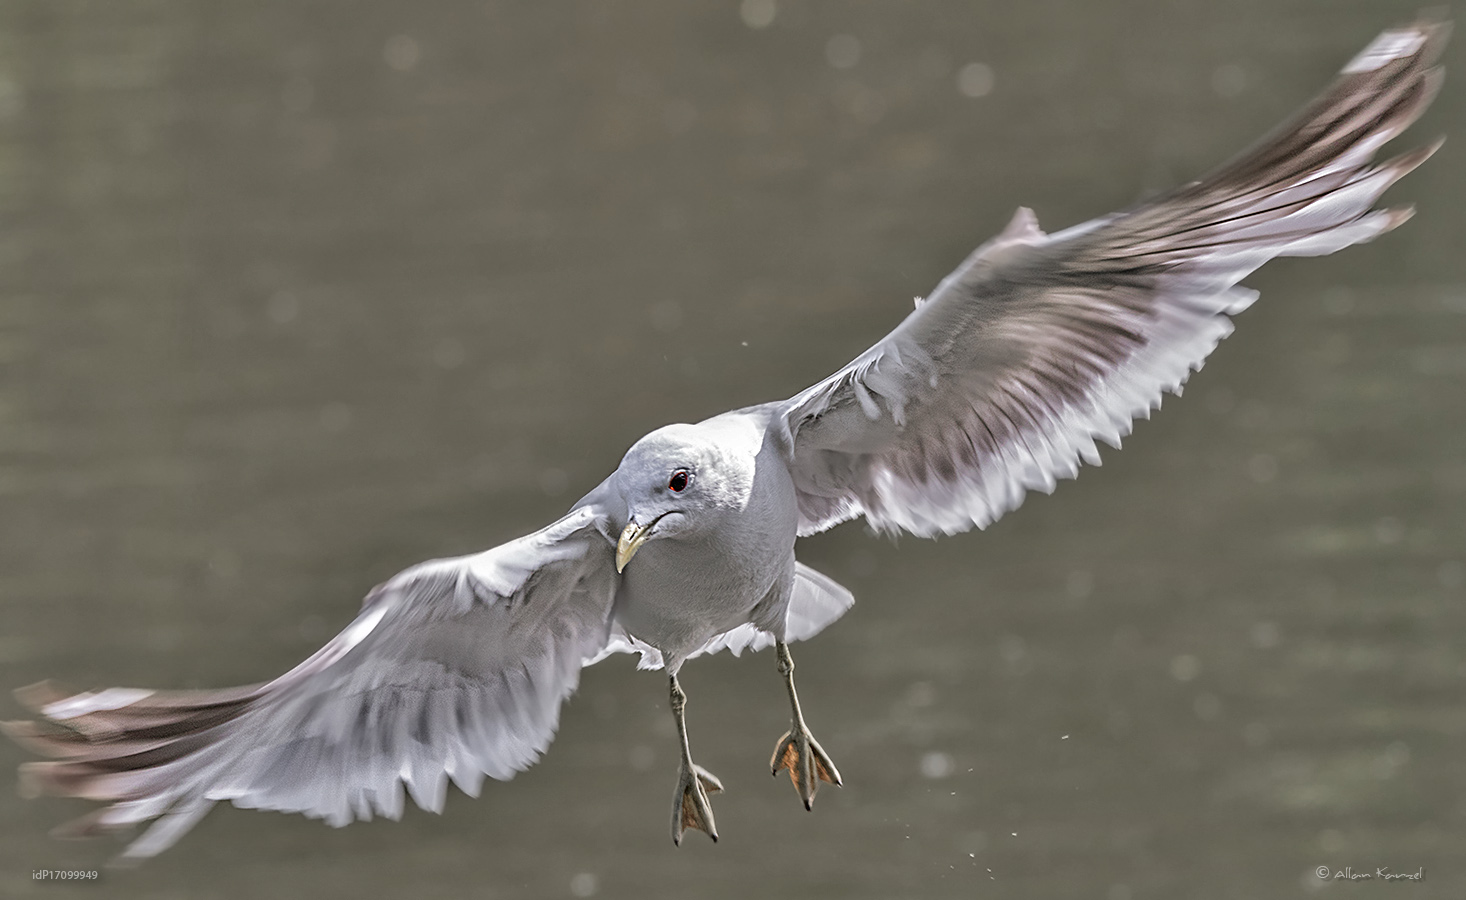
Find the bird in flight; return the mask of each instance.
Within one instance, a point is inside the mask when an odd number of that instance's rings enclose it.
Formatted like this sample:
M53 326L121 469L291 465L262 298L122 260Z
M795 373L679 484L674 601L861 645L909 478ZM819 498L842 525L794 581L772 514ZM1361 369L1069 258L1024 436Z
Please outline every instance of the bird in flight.
M563 517L534 533L477 554L414 565L371 591L356 618L316 653L275 680L233 689L173 691L120 688L74 693L44 682L16 692L40 720L4 723L8 735L49 760L22 766L23 788L107 803L60 832L87 836L152 821L119 859L139 861L171 846L216 803L302 813L338 825L404 812L404 788L423 809L442 810L449 780L476 797L485 776L507 780L545 752L582 668L615 652L640 653L642 668L665 671L681 751L670 826L676 843L690 827L718 837L709 797L722 786L693 760L678 672L687 660L705 653L774 647L790 703L791 728L776 744L770 770L786 770L807 809L822 782L841 784L840 772L805 723L788 643L813 637L853 605L848 590L795 560L796 539L862 516L875 531L933 536L981 528L1099 458L1097 442L1113 445L1188 379L1258 295L1237 283L1273 257L1324 255L1384 234L1410 218L1410 208L1375 209L1379 194L1430 156L1440 142L1375 164L1375 153L1420 116L1442 84L1436 60L1450 31L1446 21L1424 18L1378 35L1311 104L1257 145L1205 177L1126 210L1046 235L1027 208L944 279L894 330L844 368L795 396L653 431L632 445L617 468Z

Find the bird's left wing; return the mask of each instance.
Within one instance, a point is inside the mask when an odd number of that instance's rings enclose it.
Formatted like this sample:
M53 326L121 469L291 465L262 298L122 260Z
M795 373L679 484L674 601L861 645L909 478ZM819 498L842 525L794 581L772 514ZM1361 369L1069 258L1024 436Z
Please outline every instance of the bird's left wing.
M1430 18L1381 34L1312 104L1250 151L1210 175L1150 202L1051 236L1041 233L1031 213L1022 209L1003 233L977 250L886 338L833 376L774 408L789 432L802 535L862 514L875 529L931 535L985 526L1018 505L1028 489L1052 491L1058 478L1074 477L1081 461L1098 464L1096 439L1116 446L1135 420L1159 405L1163 391L1175 392L1233 326L1228 319L1256 297L1236 283L1274 256L1323 255L1388 231L1408 218L1409 210L1374 210L1373 205L1384 189L1429 157L1432 146L1373 165L1374 152L1418 118L1438 89L1442 74L1434 65L1450 27Z
M616 575L602 511L583 506L543 530L476 555L428 562L408 569L372 591L354 622L308 659L273 682L237 689L169 692L119 688L71 695L44 683L17 693L43 721L5 723L12 738L54 760L25 765L22 783L32 789L111 803L64 829L65 834L91 834L159 818L124 854L123 860L149 857L171 845L218 800L241 806L303 813L339 825L378 814L397 819L403 811L403 785L421 808L441 811L449 777L470 795L477 795L484 775L504 780L533 763L553 739L560 706L577 685L581 665L600 651L608 639Z

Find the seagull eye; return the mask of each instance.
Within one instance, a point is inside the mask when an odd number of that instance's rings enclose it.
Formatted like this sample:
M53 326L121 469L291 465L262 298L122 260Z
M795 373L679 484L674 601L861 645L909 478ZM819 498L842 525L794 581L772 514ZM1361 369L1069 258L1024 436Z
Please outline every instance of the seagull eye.
M668 483L668 489L675 493L679 493L685 490L691 482L692 476L688 470L680 469L673 473Z

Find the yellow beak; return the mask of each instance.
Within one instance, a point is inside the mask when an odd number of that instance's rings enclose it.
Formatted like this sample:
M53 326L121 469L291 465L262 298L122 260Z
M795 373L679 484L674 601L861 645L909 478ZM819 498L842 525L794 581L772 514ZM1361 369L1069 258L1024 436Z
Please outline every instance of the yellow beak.
M615 561L617 572L621 573L632 558L647 539L651 525L640 525L633 520L629 522L621 534L618 542Z

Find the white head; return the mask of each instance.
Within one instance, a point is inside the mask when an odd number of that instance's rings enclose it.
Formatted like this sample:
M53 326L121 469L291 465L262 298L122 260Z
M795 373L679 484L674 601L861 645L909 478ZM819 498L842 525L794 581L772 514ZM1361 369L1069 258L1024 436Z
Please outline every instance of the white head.
M674 424L652 431L629 449L617 470L617 480L629 517L618 544L616 566L620 572L643 544L650 540L683 538L711 530L725 514L745 509L752 492L755 457L736 443L720 441L718 432L700 425Z

